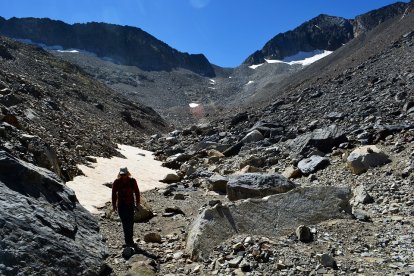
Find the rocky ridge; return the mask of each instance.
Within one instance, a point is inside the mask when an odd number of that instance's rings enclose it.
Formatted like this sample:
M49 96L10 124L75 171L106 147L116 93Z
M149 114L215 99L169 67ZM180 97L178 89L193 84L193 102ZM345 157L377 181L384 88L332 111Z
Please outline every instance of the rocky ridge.
M75 165L85 163L88 155L103 156L117 155L116 143L136 144L139 137L161 131L168 127L163 120L154 110L139 103L126 99L90 77L78 67L56 58L40 48L15 42L9 39L1 37L0 46L1 71L0 76L0 123L1 149L6 151L21 159L53 171L63 179L68 180L80 173Z
M169 71L179 68L183 68L205 76L211 77L215 76L214 69L204 55L200 54L194 54L182 53L176 50L142 30L134 27L92 22L92 23L70 25L63 22L49 19L23 18L12 18L8 19L0 18L0 34L8 37L20 39L28 39L34 42L44 44L50 46L60 46L64 49L78 49L91 52L102 58L108 58L118 63L126 65L133 65L148 71L157 71L164 70Z

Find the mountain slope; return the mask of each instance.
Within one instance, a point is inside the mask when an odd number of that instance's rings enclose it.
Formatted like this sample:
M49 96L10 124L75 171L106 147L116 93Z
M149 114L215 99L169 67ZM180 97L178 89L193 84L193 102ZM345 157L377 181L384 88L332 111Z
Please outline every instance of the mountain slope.
M266 59L277 60L281 60L286 57L291 56L300 52L310 52L316 50L325 50L334 51L355 37L372 29L379 24L395 16L403 13L407 7L406 3L399 2L367 13L356 17L355 20L351 20L339 17L324 15L320 15L303 24L291 31L279 34L266 43L262 49L254 53L245 60L244 64L250 65L263 63Z
M127 99L95 80L78 67L55 57L41 48L19 43L0 36L0 134L1 138L0 149L11 153L21 159L52 170L64 179L68 180L80 173L75 165L85 162L88 155L99 156L109 156L118 154L116 150L116 143L137 144L144 135L166 130L166 125L162 118L152 109L139 103Z
M25 18L12 18L8 20L0 17L0 34L13 38L33 40L33 42L45 44L49 46L61 46L65 49L75 48L91 52L102 58L109 58L118 63L126 65L133 65L148 71L158 71L162 70L169 71L179 68L185 68L198 74L211 77L215 75L213 67L203 54L191 55L187 53L182 53L172 48L139 28L101 23L96 23L76 24L70 25L63 22L47 19Z
M351 128L369 123L365 121L370 114L373 121L382 124L388 123L393 124L397 123L404 124L406 120L410 120L412 113L407 113L412 101L413 65L414 59L413 50L414 14L410 12L404 16L400 16L385 22L369 32L359 36L327 57L311 65L281 81L277 80L260 90L247 102L246 106L266 104L263 117L271 121L275 120L290 125L296 125L297 129L306 128L314 120L319 126L334 121L347 124ZM342 115L337 120L328 116L332 111ZM281 117L280 112L287 115Z

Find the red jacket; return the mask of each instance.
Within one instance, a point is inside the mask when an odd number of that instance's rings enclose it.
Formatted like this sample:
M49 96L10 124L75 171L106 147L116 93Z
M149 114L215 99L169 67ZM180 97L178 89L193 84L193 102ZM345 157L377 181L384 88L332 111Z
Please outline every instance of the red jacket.
M140 192L138 188L137 181L133 178L129 178L124 179L120 178L115 180L112 187L112 204L114 208L120 205L134 205L134 193L135 195L135 205L138 206L140 202Z

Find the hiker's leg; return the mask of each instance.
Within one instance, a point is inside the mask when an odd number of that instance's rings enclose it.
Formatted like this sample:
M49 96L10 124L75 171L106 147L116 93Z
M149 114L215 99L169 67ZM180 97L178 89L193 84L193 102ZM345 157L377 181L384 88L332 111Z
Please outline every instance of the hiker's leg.
M128 206L123 205L119 205L118 208L118 213L122 223L123 230L125 242L127 245L129 241L128 239L130 234L128 233L130 232L129 228L130 228L129 224L130 219L129 218L129 210Z
M131 206L126 210L125 228L124 229L125 237L125 241L127 245L132 245L134 244L133 237L134 216L134 208L135 207Z

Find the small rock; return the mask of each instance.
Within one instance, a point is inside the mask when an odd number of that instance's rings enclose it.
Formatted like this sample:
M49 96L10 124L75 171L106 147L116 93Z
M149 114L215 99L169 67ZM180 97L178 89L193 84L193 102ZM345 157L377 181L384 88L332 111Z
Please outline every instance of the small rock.
M174 252L173 257L176 261L177 260L182 258L184 253L181 251L179 251L175 253Z
M315 172L319 170L323 169L329 165L330 163L328 158L319 156L317 155L313 155L309 158L308 158L301 160L298 164L298 168L303 174L307 175Z
M319 260L322 266L327 267L333 268L336 269L338 268L335 260L330 254L324 253L326 254L322 254L318 255Z
M228 264L230 268L238 268L239 266L239 265L243 259L243 257L241 256L237 256L237 257L229 261Z
M210 200L209 202L209 206L213 207L214 206L218 204L221 204L222 203L221 200Z
M174 195L173 199L176 200L185 200L185 195L180 193L178 193Z
M296 230L296 235L299 241L306 243L312 242L313 240L313 236L311 232L310 228L304 225L300 225Z
M161 243L161 238L160 234L153 232L145 234L144 239L145 242L150 243Z
M133 254L135 253L133 248L129 247L127 247L123 249L122 253L122 257L127 260L132 257Z
M354 209L353 208L352 213L355 218L356 219L360 221L366 222L370 222L371 220L371 219L368 213L362 210L358 209Z
M299 169L292 166L286 168L282 175L287 178L290 179L300 178L302 176L302 172Z
M371 195L370 196L363 185L361 185L356 188L355 188L353 192L354 194L354 201L357 203L367 204L375 202Z

